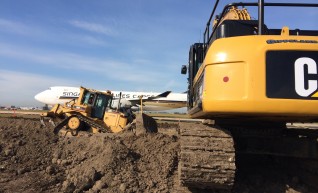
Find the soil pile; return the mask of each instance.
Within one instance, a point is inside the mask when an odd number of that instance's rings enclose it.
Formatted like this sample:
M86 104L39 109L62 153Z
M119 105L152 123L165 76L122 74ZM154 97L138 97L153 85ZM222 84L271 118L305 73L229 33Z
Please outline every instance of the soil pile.
M102 134L92 135L88 137L73 138L65 139L59 146L53 155L52 163L56 163L64 167L66 176L61 189L66 192L79 192L91 190L96 191L106 190L110 192L135 192L144 191L148 192L157 191L157 192L171 190L173 186L173 173L176 169L178 156L177 154L178 144L176 138L161 134L153 135L143 134L137 137L130 133L116 135L108 134Z
M51 131L42 128L37 119L9 118L1 118L0 121L0 184L0 191L5 192L32 192L45 191L54 188L56 184L57 184L63 180L63 176L62 172L54 176L50 170L52 155L55 148L58 142L58 137L54 135Z
M212 192L208 190L196 190L179 186L177 173L179 148L179 140L176 130L177 124L163 128L159 128L160 133L154 134L143 133L137 136L128 131L118 134L103 134L87 135L80 137L68 137L62 138L54 135L51 128L42 128L39 119L23 118L0 118L0 192ZM292 163L286 168L281 167L279 161L264 157L237 157L238 169L236 183L232 192L317 192L311 187L306 185L303 180L292 170L296 165ZM311 180L315 181L317 177L313 176Z
M159 133L157 134L148 134L144 133L137 136L130 132L126 132L118 134L103 134L87 135L80 137L71 137L59 138L52 133L52 128L42 128L38 119L8 118L1 118L0 129L1 136L0 141L0 157L1 163L0 167L1 171L0 178L0 192L82 192L86 191L97 192L168 192L173 189L173 184L174 173L177 169L178 151L178 141L176 136L171 136Z

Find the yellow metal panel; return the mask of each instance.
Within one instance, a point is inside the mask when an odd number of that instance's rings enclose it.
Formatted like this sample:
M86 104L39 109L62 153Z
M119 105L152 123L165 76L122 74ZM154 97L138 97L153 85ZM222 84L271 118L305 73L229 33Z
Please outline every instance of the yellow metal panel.
M241 62L237 63L226 63L211 65L206 66L205 80L204 84L203 97L204 101L206 97L214 100L230 100L237 99L244 100L247 96L247 79L246 64Z
M318 116L318 100L298 99L291 99L269 98L266 95L266 51L284 50L307 51L318 51L318 43L303 43L297 42L275 43L271 44L266 42L269 40L283 40L290 39L298 41L303 40L311 40L318 41L318 38L314 36L272 36L268 35L260 36L257 35L253 36L244 36L219 39L213 42L206 55L205 59L193 82L197 82L201 74L204 74L202 106L204 110L193 116L198 117L236 115L271 116L302 117L314 117ZM315 93L313 97L318 96Z
M104 116L104 121L107 126L113 131L111 132L115 132L115 133L120 131L125 127L127 123L127 119L120 114L121 113L111 112L106 112Z

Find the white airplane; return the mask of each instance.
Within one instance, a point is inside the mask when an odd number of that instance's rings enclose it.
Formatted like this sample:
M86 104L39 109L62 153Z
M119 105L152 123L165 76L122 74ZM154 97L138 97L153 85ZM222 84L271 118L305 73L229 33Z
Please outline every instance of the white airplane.
M121 106L128 105L132 106L132 110L136 111L140 109L140 96L142 96L143 102L143 107L142 107L144 111L158 111L174 109L186 107L187 94L183 93L171 93L171 91L167 91L163 93L145 92L139 92L117 91L112 91L114 98L112 106L117 108L118 104L120 95L121 92L121 101L120 99ZM71 100L79 97L80 91L79 87L54 86L50 87L50 88L35 95L35 99L40 102L48 105L63 104Z

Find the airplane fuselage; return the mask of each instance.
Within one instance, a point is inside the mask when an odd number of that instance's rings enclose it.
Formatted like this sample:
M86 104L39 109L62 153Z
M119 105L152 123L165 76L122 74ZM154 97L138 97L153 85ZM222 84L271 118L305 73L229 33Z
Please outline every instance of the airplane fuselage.
M121 98L120 102L122 106L128 105L132 107L133 110L139 110L140 106L140 96L144 100L143 105L143 110L148 111L157 111L173 109L185 107L187 98L186 94L182 93L171 93L164 97L157 97L163 93L151 92L140 92L118 91L112 91L113 95L114 95L113 106L116 107L118 106L119 98ZM79 98L80 91L79 87L71 87L57 86L53 86L46 90L39 93L35 96L35 99L40 102L48 105L63 104L73 99ZM121 92L121 97L119 96Z

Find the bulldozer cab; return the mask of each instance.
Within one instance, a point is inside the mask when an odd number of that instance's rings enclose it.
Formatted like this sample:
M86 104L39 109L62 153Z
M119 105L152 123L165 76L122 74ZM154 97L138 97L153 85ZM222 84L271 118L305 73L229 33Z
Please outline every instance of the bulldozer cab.
M111 109L112 100L113 96L110 94L102 93L94 91L91 91L86 89L85 91L84 89L83 96L81 102L83 105L88 106L91 108L91 117L94 118L103 119L105 111L107 110L107 108Z

